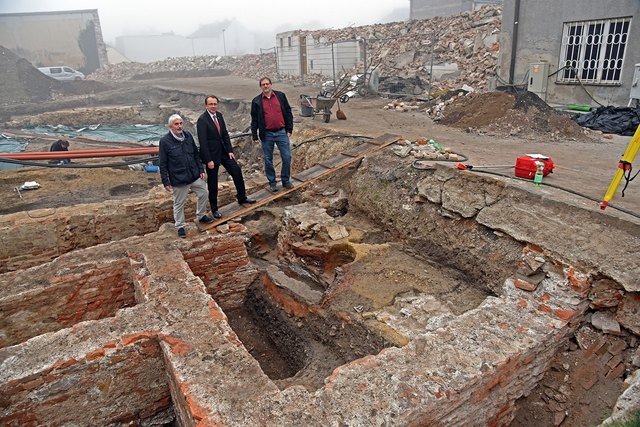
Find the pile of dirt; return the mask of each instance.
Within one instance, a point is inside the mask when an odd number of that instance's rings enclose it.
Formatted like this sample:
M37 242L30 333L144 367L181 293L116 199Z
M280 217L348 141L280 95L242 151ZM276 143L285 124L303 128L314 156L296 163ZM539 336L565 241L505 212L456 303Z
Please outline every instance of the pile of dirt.
M112 89L112 87L104 83L93 81L75 81L61 82L43 74L28 61L20 57L7 48L0 46L0 73L2 77L0 81L0 105L9 106L34 102L37 103L67 96L80 95L88 95ZM0 121L6 120L6 117L0 117Z
M8 49L0 45L0 71L2 75L2 79L0 79L0 105L7 105L18 104L26 102L35 102L49 100L54 90L60 90L61 86L60 82L46 76L39 71L28 61L18 56Z
M499 136L516 136L528 139L563 140L581 141L592 140L588 135L589 131L576 124L569 115L556 111L534 94L527 91L514 91L510 93L500 91L485 93L471 93L465 96L460 96L453 98L443 111L443 116L439 123L446 125Z

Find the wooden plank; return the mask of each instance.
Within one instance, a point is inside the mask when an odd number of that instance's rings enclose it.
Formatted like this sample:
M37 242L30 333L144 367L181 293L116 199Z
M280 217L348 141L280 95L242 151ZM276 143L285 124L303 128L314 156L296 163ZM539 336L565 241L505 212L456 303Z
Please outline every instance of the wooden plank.
M257 200L256 204L244 205L240 205L234 202L221 208L222 218L215 220L212 224L203 225L196 222L196 224L201 231L211 229L230 220L249 213L252 211L292 192L300 189L323 177L328 176L357 162L368 155L380 150L402 139L398 136L389 134L385 134L377 138L369 140L357 147L357 154L351 155L346 153L342 153L296 174L292 177L293 189L287 189L282 188L277 192L273 193L268 189L262 189L248 196Z
M324 161L323 161L318 164L329 169L332 169L339 166L344 163L352 159L355 156L348 156L341 154L338 155Z

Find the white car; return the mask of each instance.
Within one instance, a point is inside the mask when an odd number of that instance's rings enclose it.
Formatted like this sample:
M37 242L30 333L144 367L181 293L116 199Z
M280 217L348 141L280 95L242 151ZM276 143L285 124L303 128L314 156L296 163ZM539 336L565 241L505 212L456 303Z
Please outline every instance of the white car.
M66 66L53 66L49 67L39 67L38 70L44 74L55 79L60 80L69 80L76 81L85 79L85 75L81 72Z

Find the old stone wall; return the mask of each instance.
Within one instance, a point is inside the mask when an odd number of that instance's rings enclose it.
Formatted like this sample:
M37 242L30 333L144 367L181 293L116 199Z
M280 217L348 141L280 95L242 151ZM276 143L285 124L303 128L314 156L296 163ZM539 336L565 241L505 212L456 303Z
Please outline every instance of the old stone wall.
M491 277L491 266L473 266L487 258L506 267L518 260L513 256L518 252L513 243L533 243L593 275L601 274L614 280L630 292L640 291L640 260L632 255L640 243L640 228L637 224L595 211L588 210L566 203L553 200L534 190L529 190L517 183L509 184L472 172L462 171L442 165L435 165L431 170L421 171L412 168L410 164L397 159L387 151L378 156L385 156L385 161L364 163L351 182L350 204L365 211L378 220L410 238L420 247L437 247L445 254L455 253L470 261L468 269L478 268L486 279Z
M123 257L84 262L77 262L75 258L70 261L74 263L69 266L69 258L60 262L56 262L0 276L0 288L12 291L10 296L0 299L0 347L13 345L42 334L66 328L83 321L100 319L113 316L121 308L134 305L134 290L128 258Z
M183 251L183 256L192 272L204 282L208 292L222 308L229 309L240 307L245 299L247 287L256 279L258 273L255 267L250 263L245 245L248 240L247 234L238 232L240 228L237 224L233 224L228 228L233 232L225 241L213 240L205 240L198 242Z
M72 327L32 337L0 350L0 424L22 426L49 424L101 425L133 423L155 425L169 422L175 417L180 425L278 426L283 425L510 425L516 399L529 393L547 369L554 354L580 323L589 307L593 273L610 275L616 270L595 262L595 249L577 239L576 248L588 254L579 258L565 246L549 247L550 237L530 235L526 226L507 228L507 220L518 222L518 209L529 211L530 201L508 196L522 190L443 167L417 172L394 165L380 172L365 160L352 179L352 189L361 189L349 202L362 209L373 207L371 214L396 232L411 234L409 241L425 248L442 238L460 253L463 260L475 260L476 280L500 282L493 285L499 297L488 297L480 306L442 324L418 331L405 346L389 348L338 367L315 392L294 386L281 390L266 376L228 324L225 313L210 292L232 305L256 275L241 244L246 237L246 229L238 224L176 239L172 223L161 226L160 231L70 252L52 262L29 270L29 279L17 285L18 271L0 275L1 300L18 300L47 287L52 277L74 276L74 289L84 289L81 280L91 281L91 274L77 274L81 266L121 265L125 279L111 283L115 288L130 280L137 304L105 314L112 317L77 323ZM476 222L486 210L499 203L512 214L494 229ZM613 239L626 233L632 243L635 236L615 221L602 219ZM497 279L489 277L492 268L479 265L497 263L510 275ZM548 221L555 216L551 206L541 202L537 214ZM596 227L574 212L585 228ZM300 306L313 304L313 300L296 299ZM634 285L621 274L620 281L626 286ZM220 285L219 280L232 283L230 290ZM519 242L505 233L512 228ZM534 281L537 271L545 273Z
M0 350L0 425L22 426L50 424L98 425L138 423L142 420L149 425L161 425L173 419L174 406L170 391L172 387L176 403L186 406L175 411L179 414L186 414L183 425L190 425L198 415L197 404L186 397L180 371L165 366L166 352L192 355L195 341L221 349L220 342L211 345L212 333L235 348L240 344L226 323L224 314L210 298L201 280L193 275L181 254L197 259L201 248L204 254L213 247L224 248L242 247L247 231L239 225L230 233L201 234L187 241L176 241L172 225L165 225L162 232L143 237L135 237L66 254L47 264L22 271L0 274L1 307L11 307L8 318L46 327L16 334L15 328L3 327L0 332L10 346ZM94 321L77 323L73 328L49 327L50 306L55 310L56 300L67 303L64 314L72 319L81 318L97 292L105 297L101 303L110 310ZM234 283L248 285L254 276L247 274L248 255L237 252L236 276L228 261L221 257L208 258L210 265L204 272L224 272L223 277ZM136 306L115 310L124 285L128 296L125 305L132 304L134 294ZM205 319L213 318L223 322L221 333ZM41 299L48 291L51 304ZM206 362L197 368L206 371ZM35 335L58 329L55 333ZM247 353L247 359L258 365Z
M171 195L165 192L151 190L150 197L58 208L53 211L46 209L35 212L21 212L0 217L0 273L22 269L41 264L72 250L89 247L99 244L156 231L161 224L173 221ZM193 218L195 214L195 203L187 203L185 207L185 218Z

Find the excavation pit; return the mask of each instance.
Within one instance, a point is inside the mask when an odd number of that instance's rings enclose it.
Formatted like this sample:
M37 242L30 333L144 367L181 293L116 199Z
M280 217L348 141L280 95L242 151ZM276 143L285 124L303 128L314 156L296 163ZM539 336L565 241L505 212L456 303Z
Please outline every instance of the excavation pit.
M114 310L115 315L20 340L0 350L0 396L13 396L0 414L0 421L10 425L28 411L35 418L22 420L25 425L43 423L43 418L14 387L31 387L31 395L43 396L47 389L52 403L63 403L65 394L29 376L36 371L62 376L70 394L77 391L106 404L119 400L101 389L84 390L70 369L100 359L122 356L122 364L144 351L152 352L151 370L160 418L172 410L178 425L202 423L230 425L324 425L331 424L444 425L483 424L508 425L515 417L518 399L534 391L560 351L565 351L588 314L617 310L623 329L633 330L622 308L593 306L592 286L616 292L629 309L638 285L636 263L621 262L627 249L621 242L637 239L628 223L597 215L575 206L561 204L516 187L442 167L419 173L397 161L392 175L380 169L390 167L388 158L378 162L373 157L362 164L346 184L350 209L338 218L326 214L326 204L311 190L281 209L263 215L270 223L257 228L261 215L254 214L245 225L233 222L222 228L200 233L190 224L188 239L177 239L170 223L153 230L171 208L169 196L160 192L147 199L124 199L113 205L91 205L65 209L27 220L34 229L58 243L56 259L37 262L5 248L2 256L12 271L0 275L1 282L33 268L46 270L64 264L71 269L83 259L125 259L117 263L131 278L135 304ZM10 248L23 241L25 213L3 216L3 240ZM128 236L100 242L108 233L86 235L70 232L70 224L105 230L135 230ZM568 225L578 222L571 242L541 222L549 218ZM122 424L135 420L106 410L93 424ZM47 422L87 424L81 416L70 422L71 409ZM621 384L619 364L608 369L602 376ZM91 364L96 375L108 377L112 364ZM149 414L149 398L134 405L138 414ZM261 359L263 354L279 358L271 367ZM253 328L268 335L243 336ZM4 297L12 297L10 286L2 286ZM137 401L122 390L122 400ZM628 349L633 336L625 331ZM405 203L389 203L392 195ZM621 345L606 347L616 352Z
M9 274L88 253L97 260L105 257L107 247L129 257L136 302L106 317L38 335L0 349L0 425L19 411L32 411L23 424L94 425L159 424L167 421L116 415L109 405L133 402L137 396L118 385L139 391L118 373L117 382L85 391L71 370L90 360L105 360L80 380L90 384L94 375L110 377L109 358L137 361L136 353L150 350L160 392L134 406L145 415L153 400L172 407L178 425L510 425L584 425L599 425L623 390L622 379L629 381L628 396L638 396L637 365L629 362L637 355L639 270L637 222L614 220L610 206L605 214L550 189L483 179L479 171L471 174L438 167L419 172L388 150L327 179L316 191L308 187L295 190L296 200L287 197L268 205L282 208L305 201L317 204L349 230L348 242L292 242L289 248L279 245L281 214L255 233L250 214L226 229L199 234L190 223L188 239L178 241L171 223L171 201L163 189L146 194L143 188L118 187L120 200L103 203L117 185L135 183L147 188L158 186L157 175L113 169L78 170L73 181L50 171L28 174L43 186L37 191L5 197L0 216L0 273ZM608 183L604 173L619 159L606 155L624 146L588 142L580 128L565 142L563 124L542 127L543 135L527 124L549 114L540 110L524 121L524 130L517 119L462 131L429 123L421 111L383 112L384 100L360 98L347 104L349 120L321 124L297 117L292 137L295 173L305 170L333 155L352 150L358 138L325 138L329 132L402 132L406 138L428 137L466 153L472 162L507 163L528 151L552 155L558 165L571 165L544 179L598 196ZM280 369L273 374L257 362L234 317L251 307L290 307L279 317L310 330L314 325L362 324L394 345L339 365L317 386L315 382L286 384L302 375ZM106 113L118 123L142 121L164 124L170 113L179 112L189 125L203 112L203 96L213 88L218 95L251 98L259 92L255 80L238 82L232 75L219 79L174 78L106 93L91 90L91 95L45 102L4 107L2 117L29 114L23 120L59 123L65 120L84 123L104 117L101 106L129 105ZM58 384L87 395L62 417L54 411L38 420L38 407L9 399L22 393L11 385L29 389L30 397L47 395L67 410L61 389L28 377L36 371L63 376ZM233 141L250 189L266 185L256 154L260 147L246 140ZM220 103L227 123L243 133L249 129L249 102ZM345 259L314 264L314 251L334 245L356 249ZM280 278L281 274L294 280L313 273L308 290L281 286L265 277ZM281 301L317 301L312 291L322 292L319 305L326 317L304 312L304 304L288 306ZM481 93L478 108L467 109L466 116L495 112L497 104ZM548 412L521 417L523 399ZM11 172L3 182L11 189L30 179ZM235 201L221 175L221 205ZM300 91L278 80L274 84L294 100ZM601 418L577 417L580 401ZM631 186L621 206L638 207ZM89 419L80 408L97 408L106 416ZM44 117L33 114L63 107L72 109ZM361 212L370 222L358 227L355 212ZM228 248L236 255L204 250L209 247ZM296 369L308 360L301 356L291 363ZM324 337L331 343L333 329L324 328ZM39 141L41 151L47 151L51 141ZM2 286L2 297L14 291ZM258 316L258 326L270 324ZM250 257L238 252L245 245ZM186 216L194 217L191 203ZM270 236L262 230L276 228Z
M10 289L12 294L0 299L0 329L3 333L0 339L0 347L15 345L42 334L68 328L80 322L102 319L115 316L118 310L136 305L135 294L129 259L125 257L96 261L90 260L76 260L75 264L58 267L58 263L8 274L3 277L2 284L3 289Z

